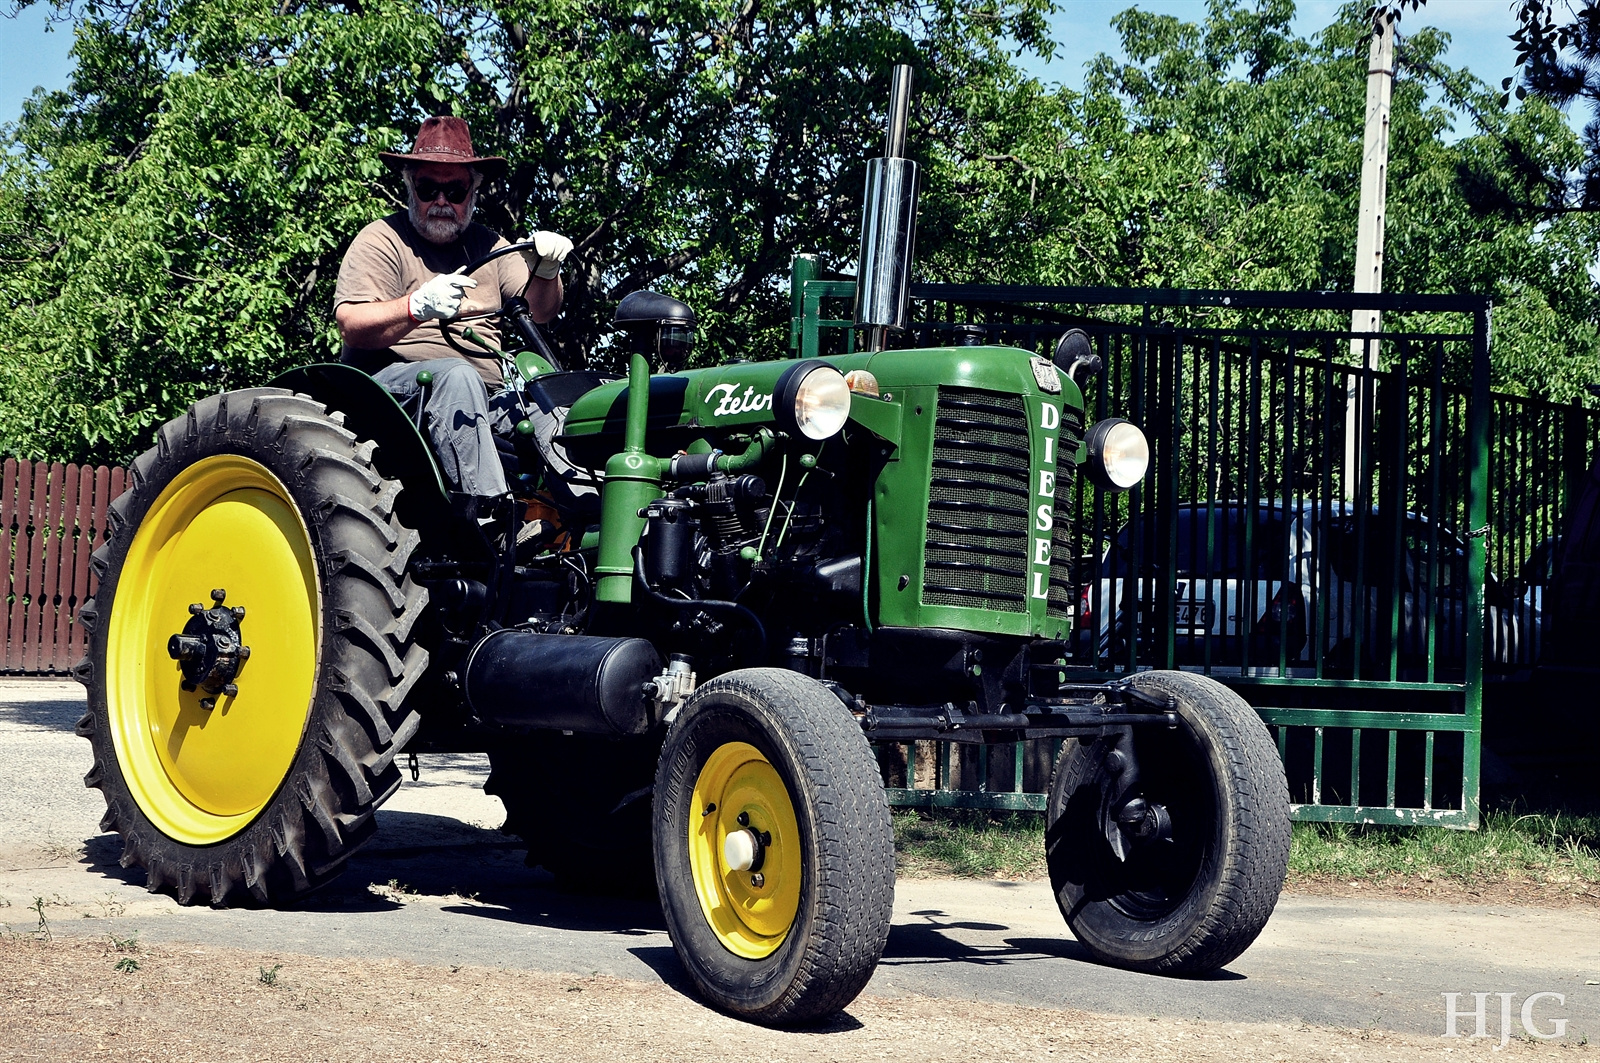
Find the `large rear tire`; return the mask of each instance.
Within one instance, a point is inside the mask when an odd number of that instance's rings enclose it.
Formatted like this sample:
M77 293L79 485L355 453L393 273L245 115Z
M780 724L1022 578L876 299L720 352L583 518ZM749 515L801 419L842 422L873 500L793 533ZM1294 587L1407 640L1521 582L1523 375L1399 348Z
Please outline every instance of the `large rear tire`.
M100 587L79 615L89 633L88 654L74 673L88 689L89 710L77 730L93 744L94 765L84 782L102 790L108 806L101 827L123 835L122 865L145 867L149 890L170 890L182 904L281 903L327 883L374 830L373 811L401 785L395 758L420 722L404 699L426 668L427 654L411 637L428 595L405 572L418 538L392 515L400 486L378 476L371 465L372 443L363 444L317 401L279 389L261 388L209 397L160 429L156 446L132 462L129 490L110 506L110 539L92 558ZM213 636L250 648L239 662L222 661L199 685L175 658L180 635L196 648Z
M1131 680L1144 693L1176 699L1179 727L1142 726L1132 729L1143 798L1170 814L1170 840L1135 841L1125 861L1118 860L1106 835L1106 793L1115 780L1106 765L1111 740L1067 741L1058 762L1047 808L1047 863L1058 904L1077 939L1103 962L1136 970L1195 976L1217 970L1241 955L1261 932L1275 906L1286 873L1290 841L1289 798L1282 765L1267 728L1246 701L1214 680L1184 672L1145 672Z
M869 981L887 941L894 896L893 829L877 766L859 726L835 696L815 680L783 669L750 669L725 674L697 689L668 733L657 770L654 799L654 854L663 911L676 953L701 993L713 1006L745 1019L768 1024L798 1024L830 1016L847 1006Z

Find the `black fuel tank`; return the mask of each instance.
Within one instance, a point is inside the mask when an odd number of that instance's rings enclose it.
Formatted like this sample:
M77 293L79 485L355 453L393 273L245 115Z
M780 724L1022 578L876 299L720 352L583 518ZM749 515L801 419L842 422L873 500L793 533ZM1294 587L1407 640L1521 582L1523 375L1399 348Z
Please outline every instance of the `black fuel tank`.
M654 724L655 702L647 685L664 670L661 659L650 642L637 638L613 638L538 633L508 629L491 633L474 646L465 669L464 693L475 714L486 721L520 729L558 730L607 735L640 735Z

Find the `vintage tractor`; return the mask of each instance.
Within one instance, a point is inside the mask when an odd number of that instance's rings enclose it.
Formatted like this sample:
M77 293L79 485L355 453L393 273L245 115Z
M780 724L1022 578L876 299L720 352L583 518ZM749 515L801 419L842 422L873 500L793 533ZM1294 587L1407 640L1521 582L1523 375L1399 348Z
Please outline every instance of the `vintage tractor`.
M350 365L306 365L265 386L207 397L161 429L111 510L109 542L94 557L100 590L81 612L91 646L77 673L88 689L89 784L106 796L104 827L124 836L123 861L183 903L281 904L326 884L374 832L374 812L401 784L401 751L486 751L509 830L526 839L531 859L569 881L621 889L655 886L677 954L706 999L760 1023L795 1023L837 1012L868 982L889 935L895 873L890 813L869 738L991 743L1064 737L1048 806L1048 866L1061 909L1078 940L1105 963L1177 975L1213 971L1243 953L1266 923L1282 885L1289 845L1288 795L1276 749L1259 717L1233 692L1197 674L1148 671L1105 686L1065 680L1073 591L1061 515L1078 472L1111 491L1138 483L1149 457L1142 433L1119 418L1084 427L1083 383L1100 368L1081 332L1066 335L1052 358L993 344L884 350L885 333L904 320L917 175L902 153L909 71L897 71L889 151L870 165L857 312L866 349L840 356L679 371L695 318L682 302L644 291L623 298L615 317L629 351L625 380L557 367L522 306L502 312L528 349L507 355L508 379L528 414L504 452L522 512L504 527L467 518L419 431L420 417ZM456 344L477 336L460 320L443 328Z

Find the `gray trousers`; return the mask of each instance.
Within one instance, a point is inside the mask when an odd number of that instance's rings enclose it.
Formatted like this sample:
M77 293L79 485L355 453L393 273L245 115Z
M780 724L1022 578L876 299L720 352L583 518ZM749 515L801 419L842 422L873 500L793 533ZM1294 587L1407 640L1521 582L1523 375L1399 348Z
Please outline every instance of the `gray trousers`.
M482 379L472 365L461 359L447 358L427 361L393 363L374 373L374 378L402 404L416 395L420 387L415 377L424 370L434 374L423 407L424 424L446 479L460 491L481 498L498 498L510 492L493 438L498 434L509 437L520 417L515 398L505 391L491 398Z

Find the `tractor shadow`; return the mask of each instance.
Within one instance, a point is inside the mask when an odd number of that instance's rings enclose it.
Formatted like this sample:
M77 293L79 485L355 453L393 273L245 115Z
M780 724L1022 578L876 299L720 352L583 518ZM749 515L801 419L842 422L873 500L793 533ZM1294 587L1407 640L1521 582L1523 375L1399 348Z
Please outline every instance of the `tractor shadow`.
M83 688L76 683L62 684L51 682L48 687L41 682L38 694L17 687L23 684L13 681L0 697L0 725L30 730L73 732L86 711L87 705Z
M902 916L892 928L880 967L906 967L950 963L980 967L999 967L1043 961L1066 960L1112 969L1098 960L1063 927L1060 937L997 936L1011 929L1004 924L957 919L937 908L909 913L909 920ZM1233 981L1245 979L1245 975L1223 970L1189 979L1195 981ZM985 935L975 941L967 940L975 933ZM1162 979L1161 975L1135 976ZM960 938L951 932L961 932Z

